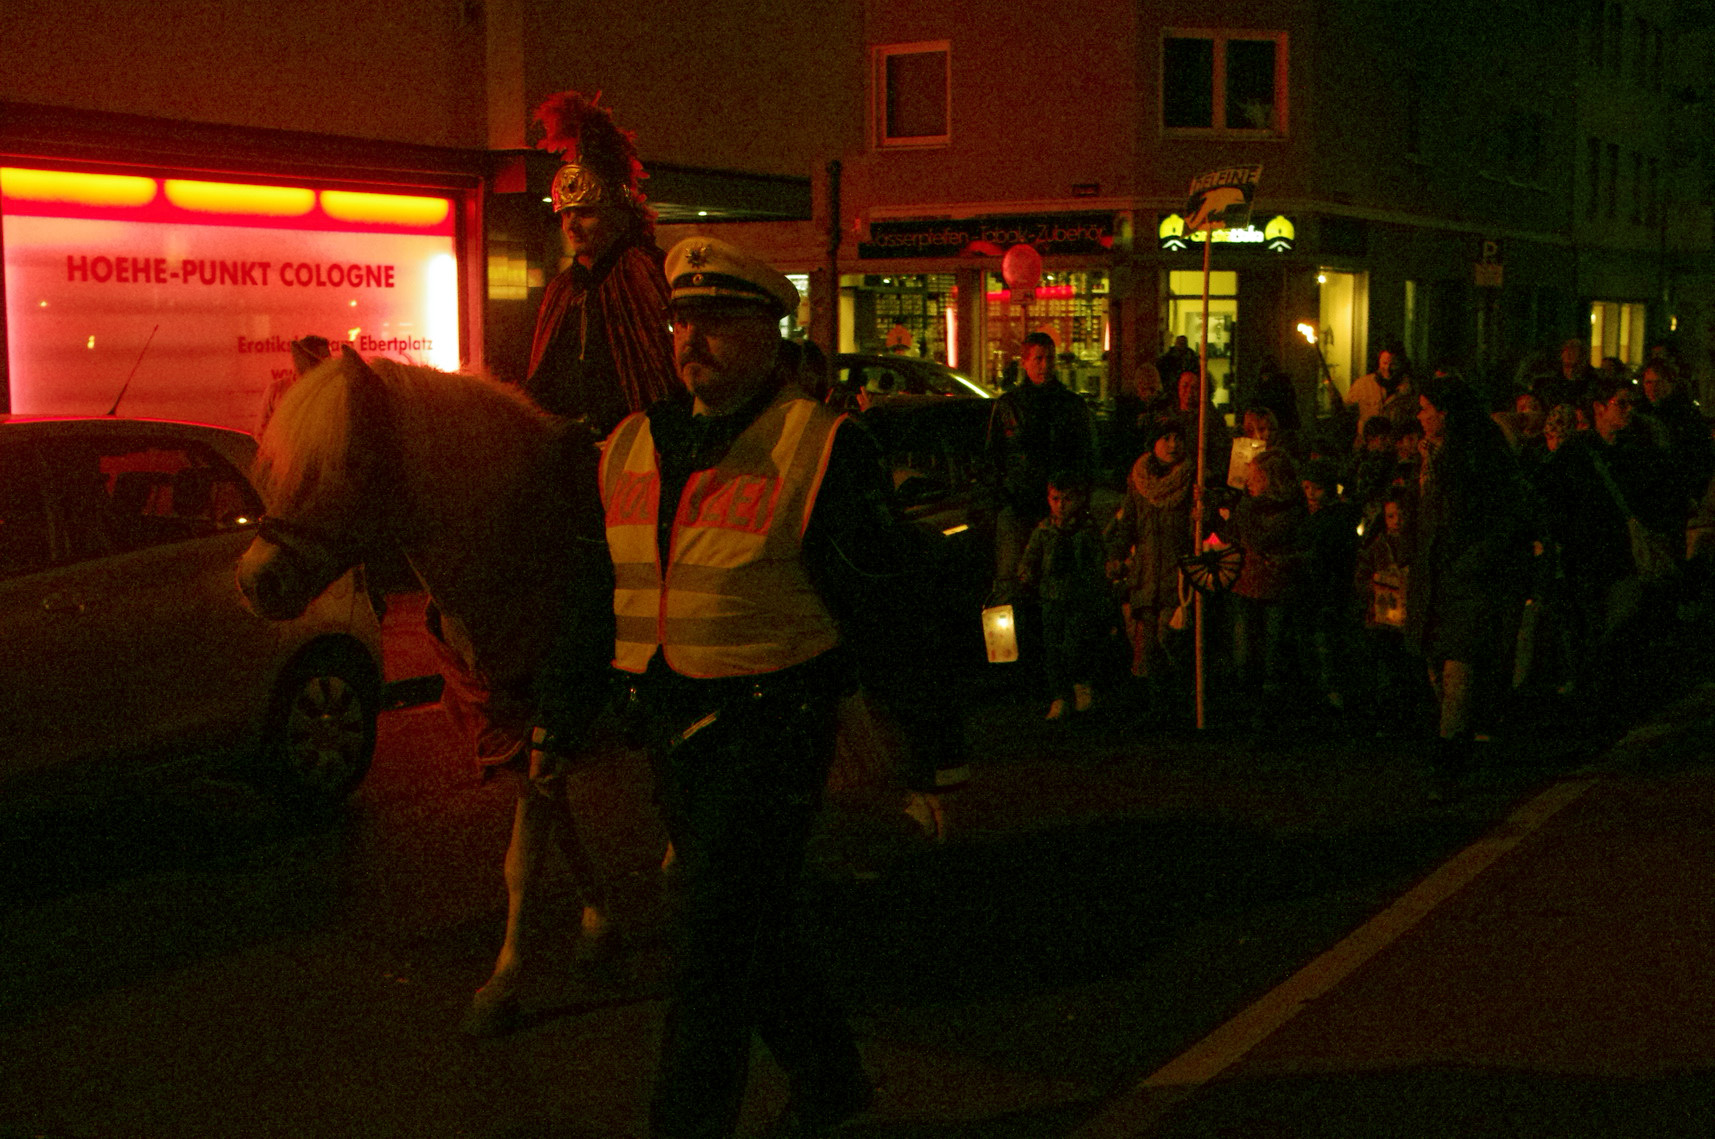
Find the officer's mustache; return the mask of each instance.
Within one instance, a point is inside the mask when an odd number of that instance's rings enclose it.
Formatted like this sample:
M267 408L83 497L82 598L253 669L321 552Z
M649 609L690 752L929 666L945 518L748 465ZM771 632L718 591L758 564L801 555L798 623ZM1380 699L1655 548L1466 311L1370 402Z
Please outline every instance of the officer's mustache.
M681 368L690 363L695 363L711 367L716 366L716 361L709 355L693 348L688 348L677 355L677 365Z

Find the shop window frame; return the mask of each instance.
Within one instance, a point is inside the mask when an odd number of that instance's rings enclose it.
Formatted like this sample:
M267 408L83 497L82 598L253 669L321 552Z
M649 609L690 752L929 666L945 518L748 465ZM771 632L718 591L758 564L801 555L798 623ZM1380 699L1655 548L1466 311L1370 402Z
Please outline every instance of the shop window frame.
M1240 139L1266 141L1283 141L1289 137L1290 34L1283 30L1169 27L1162 30L1158 63L1160 70L1157 104L1162 137L1172 139ZM1227 120L1227 45L1234 41L1268 41L1274 43L1274 124L1266 128L1231 126ZM1211 40L1212 52L1210 78L1211 126L1169 126L1167 122L1168 42L1172 40L1200 40Z
M872 129L876 148L888 150L935 148L951 145L951 46L949 40L878 45L872 49L871 99L872 103ZM943 65L942 119L943 131L938 134L896 135L890 133L889 122L893 104L889 79L890 60L911 55L940 55Z

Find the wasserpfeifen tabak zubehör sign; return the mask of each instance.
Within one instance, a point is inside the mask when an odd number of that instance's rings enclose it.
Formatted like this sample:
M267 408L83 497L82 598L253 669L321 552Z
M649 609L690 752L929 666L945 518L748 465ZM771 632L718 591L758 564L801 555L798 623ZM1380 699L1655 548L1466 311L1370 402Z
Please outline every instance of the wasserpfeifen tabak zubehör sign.
M891 220L870 222L868 240L858 244L858 257L865 259L941 258L1002 256L1007 248L1020 244L1031 245L1044 256L1107 252L1115 241L1115 214L1106 212L984 216L956 219Z

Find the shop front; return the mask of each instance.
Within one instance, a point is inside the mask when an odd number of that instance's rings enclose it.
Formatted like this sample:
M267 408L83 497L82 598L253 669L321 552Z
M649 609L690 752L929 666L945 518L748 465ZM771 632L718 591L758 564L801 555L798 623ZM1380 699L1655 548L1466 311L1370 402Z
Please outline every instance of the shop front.
M1264 366L1289 369L1296 363L1304 373L1294 384L1306 392L1316 381L1318 368L1303 368L1304 361L1319 360L1314 348L1324 342L1323 329L1351 321L1351 297L1328 304L1328 294L1310 286L1318 270L1297 253L1297 222L1291 217L1258 210L1250 226L1213 231L1206 276L1203 268L1205 232L1187 233L1183 215L1169 214L1155 218L1156 256L1150 261L1159 281L1158 344L1145 359L1153 359L1183 336L1194 354L1206 350L1211 400L1231 421L1254 394L1253 388Z
M1058 350L1057 371L1063 382L1095 402L1112 397L1112 367L1116 352L1113 271L1127 227L1125 217L1109 210L1071 213L1015 214L927 220L873 220L857 250L860 272L847 267L841 276L840 351L903 354L937 360L997 389L1011 383L1024 337L1038 331L1052 335ZM1000 267L1007 250L1023 245L1036 250L1043 268L1035 281L1009 283Z
M311 335L373 355L449 370L481 365L481 274L468 271L482 189L480 162L460 152L435 152L441 171L417 169L406 176L334 162L344 141L287 137L273 162L251 139L241 162L214 163L223 140L211 133L194 156L180 139L179 165L162 162L140 141L135 164L88 156L54 139L0 139L0 313L0 410L29 414L120 415L194 420L254 431L266 403L293 380L291 341ZM292 143L313 144L319 157L313 168Z

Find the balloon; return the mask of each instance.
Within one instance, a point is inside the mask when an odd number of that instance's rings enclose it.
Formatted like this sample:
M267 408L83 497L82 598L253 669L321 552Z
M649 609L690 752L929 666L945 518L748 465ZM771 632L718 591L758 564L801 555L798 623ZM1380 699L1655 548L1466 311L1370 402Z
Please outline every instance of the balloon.
M1006 251L1002 261L1003 276L1009 288L1033 288L1041 281L1043 267L1041 255L1032 246L1025 244L1015 244Z

